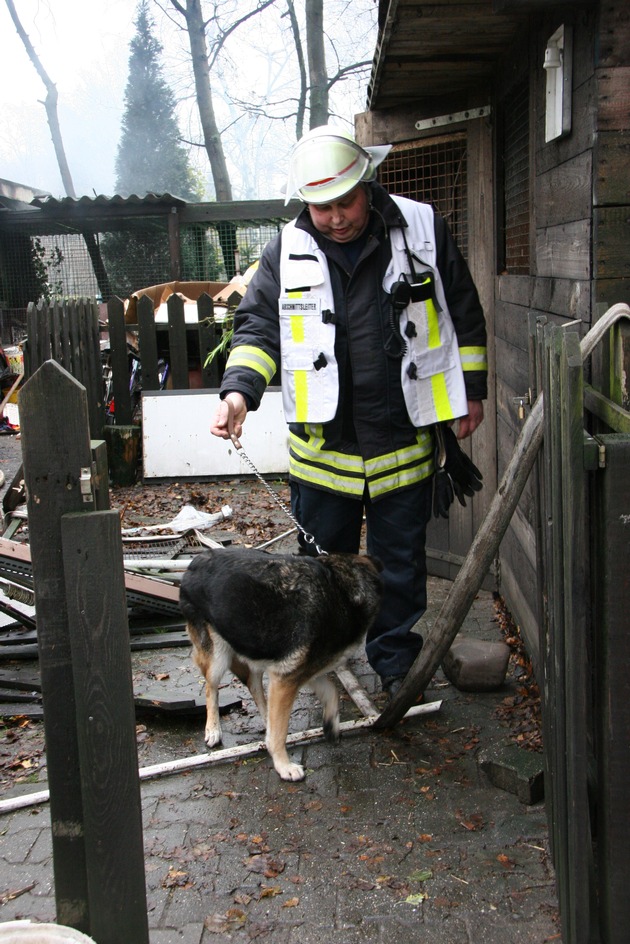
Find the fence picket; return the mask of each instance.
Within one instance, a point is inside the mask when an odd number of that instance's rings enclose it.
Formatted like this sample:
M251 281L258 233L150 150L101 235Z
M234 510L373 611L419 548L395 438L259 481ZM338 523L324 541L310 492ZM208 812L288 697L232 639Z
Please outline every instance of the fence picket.
M587 710L588 697L586 640L587 548L585 504L584 439L582 357L577 333L552 325L544 325L542 333L544 352L543 390L546 407L543 453L543 490L541 498L545 537L541 582L545 621L542 627L543 703L545 750L545 796L565 944L586 944L593 940L590 926L595 917L591 902L593 863L587 789L588 761Z
M125 322L124 305L121 299L113 297L107 302L111 377L116 423L120 425L130 425L132 421L132 412L129 387L129 362L126 337L127 329Z
M157 336L154 315L153 304L149 296L143 296L138 300L137 311L139 348L141 360L141 380L142 390L153 391L159 390Z
M91 457L86 392L83 386L54 361L47 359L24 385L20 397L23 459L37 616L39 658L44 708L48 775L51 797L52 836L57 916L59 922L89 933L88 889L82 802L71 652L68 634L61 539L61 516L86 507L80 492L80 470L91 466Z
M66 514L61 521L64 577L73 666L87 872L89 879L90 934L100 944L119 944L123 928L125 940L137 944L149 944L142 830L142 819L128 625L119 512L112 510Z
M198 326L199 348L202 385L205 388L219 387L221 378L220 359L215 357L211 363L206 365L207 358L220 341L222 332L221 327L217 325L214 319L214 302L210 295L203 293L197 301L198 315Z
M189 376L187 342L187 333L186 329L183 299L178 294L174 293L167 299L169 349L170 367L173 389L180 390L189 389Z

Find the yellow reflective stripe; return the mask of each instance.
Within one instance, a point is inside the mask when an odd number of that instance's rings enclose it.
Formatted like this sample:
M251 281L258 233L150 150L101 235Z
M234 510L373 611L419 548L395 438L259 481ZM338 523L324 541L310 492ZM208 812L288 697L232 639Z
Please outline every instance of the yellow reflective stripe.
M323 447L325 441L323 435L323 424L319 423L320 424L305 424L304 429L308 436L308 442L311 448L319 450Z
M361 497L364 491L365 481L363 477L354 477L344 476L338 472L333 472L315 467L299 462L294 455L290 454L289 465L289 473L292 478L313 486L324 488L350 496Z
M453 418L453 411L450 402L445 377L443 373L439 373L431 376L431 382L432 392L435 409L436 421L441 421Z
M428 334L428 347L431 348L439 347L441 344L441 340L440 336L438 314L432 299L428 299L426 302Z
M312 435L306 443L290 431L289 475L294 479L310 485L349 496L361 497L367 480L370 496L376 497L397 489L418 483L428 478L433 473L433 445L431 433L426 430L418 430L416 444L365 462L358 455L350 456L316 447L323 442L321 437ZM315 433L321 432L321 425L314 425L306 428Z
M374 499L395 489L418 483L430 477L433 471L433 462L430 458L425 464L408 469L400 470L387 476L368 481L368 486L370 497Z
M295 407L296 413L295 417L297 422L304 422L308 415L308 372L301 370L297 370L293 372L293 378L295 393Z
M484 346L474 347L463 347L459 348L459 353L462 366L462 370L467 371L478 370L487 371L488 367L487 362L487 350Z
M315 445L315 440L309 438L309 442L305 443L302 439L290 431L289 436L289 444L291 452L306 462L315 462L319 465L329 465L333 469L360 475L365 475L365 465L361 456L353 456L330 450L324 450ZM322 439L316 441L323 443Z
M287 297L290 298L302 298L303 294L302 292L298 291L291 291L287 292Z
M381 473L412 463L425 461L432 453L433 449L431 436L428 432L419 431L417 444L379 457L375 459L367 460L365 464L367 473L369 477L377 476Z
M268 385L277 371L277 366L272 358L263 350L254 346L248 345L241 345L233 349L230 353L227 361L225 370L235 367L246 367L255 371L264 377Z
M292 315L290 318L290 322L292 339L294 343L304 343L305 338L304 321L304 317L300 315Z

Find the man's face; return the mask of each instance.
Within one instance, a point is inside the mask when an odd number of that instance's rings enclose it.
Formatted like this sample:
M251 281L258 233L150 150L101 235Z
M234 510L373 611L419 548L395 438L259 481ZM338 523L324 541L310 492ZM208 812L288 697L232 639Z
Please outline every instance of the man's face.
M319 205L309 204L309 211L313 224L318 231L335 242L344 243L350 242L358 238L366 228L369 217L369 206L366 188L360 184L339 200L327 204Z

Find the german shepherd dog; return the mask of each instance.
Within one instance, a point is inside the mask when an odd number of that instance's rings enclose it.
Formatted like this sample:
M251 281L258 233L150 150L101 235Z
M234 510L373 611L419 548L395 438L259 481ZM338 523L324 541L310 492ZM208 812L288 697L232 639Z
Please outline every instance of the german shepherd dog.
M339 703L336 685L326 675L362 642L378 611L382 594L380 564L371 557L348 554L333 554L317 557L273 554L246 548L219 548L197 555L183 575L180 588L180 604L193 646L193 658L206 679L207 718L204 738L209 749L222 741L218 707L218 685L228 667L248 688L266 725L266 745L280 778L297 782L305 777L303 767L289 760L286 745L290 714L299 689L307 685L315 692L323 706L323 726L326 739L335 743L339 741ZM268 695L266 699L262 680L265 669L268 673Z

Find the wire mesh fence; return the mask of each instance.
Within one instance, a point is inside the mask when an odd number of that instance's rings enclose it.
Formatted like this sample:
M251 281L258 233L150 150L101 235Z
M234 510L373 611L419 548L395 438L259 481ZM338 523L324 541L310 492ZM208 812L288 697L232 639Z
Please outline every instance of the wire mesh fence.
M395 145L379 169L379 178L388 192L431 204L445 219L463 255L467 256L468 242L467 168L467 136L464 132Z
M130 220L114 229L100 231L86 235L69 227L55 233L39 233L25 226L22 231L0 232L0 337L3 344L16 344L26 334L26 312L29 302L59 298L84 297L104 301L113 295L123 299L144 288L174 280L171 238L166 219ZM227 282L234 272L235 259L241 272L258 259L266 243L280 230L282 220L231 222L229 243L219 225L199 223L181 224L179 232L178 281ZM94 263L95 254L100 261L100 266Z

